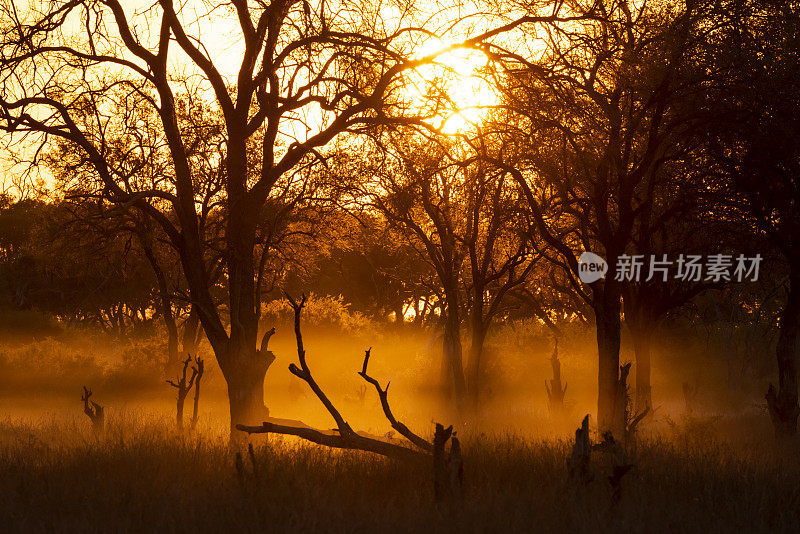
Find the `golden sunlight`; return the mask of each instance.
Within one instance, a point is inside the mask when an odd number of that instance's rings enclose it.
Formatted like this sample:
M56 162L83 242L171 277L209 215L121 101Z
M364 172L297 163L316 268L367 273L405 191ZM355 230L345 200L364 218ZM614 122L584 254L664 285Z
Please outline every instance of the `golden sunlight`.
M496 91L485 75L489 61L488 57L480 51L464 48L455 48L444 52L433 62L415 70L407 87L412 103L421 109L430 110L435 118L434 126L451 135L469 130L484 119L489 109L498 104L499 99ZM414 56L425 57L454 45L438 38L431 38L422 45Z

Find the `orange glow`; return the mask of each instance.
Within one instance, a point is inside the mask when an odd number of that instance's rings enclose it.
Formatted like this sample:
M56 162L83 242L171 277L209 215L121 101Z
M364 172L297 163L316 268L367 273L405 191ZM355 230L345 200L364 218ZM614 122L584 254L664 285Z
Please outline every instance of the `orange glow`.
M430 109L431 104L430 97L438 94L441 101L436 102L438 111L435 126L447 134L455 134L471 129L484 119L489 109L497 104L499 100L496 91L484 75L489 63L488 57L480 51L463 48L455 48L442 53L436 58L435 62L416 69L407 88L413 103L421 109ZM414 57L423 57L433 54L454 44L432 37L420 47Z

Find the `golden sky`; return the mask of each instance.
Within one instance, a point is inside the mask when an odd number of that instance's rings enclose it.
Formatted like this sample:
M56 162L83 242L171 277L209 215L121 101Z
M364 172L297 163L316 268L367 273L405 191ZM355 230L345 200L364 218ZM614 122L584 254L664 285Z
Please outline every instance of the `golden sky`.
M487 65L487 57L480 52L464 49L456 49L440 55L434 64L419 68L411 77L407 88L409 100L422 106L426 91L435 81L447 94L453 108L439 117L435 126L450 134L470 129L484 117L489 107L497 103L497 95L491 84L481 76L481 69ZM409 4L386 2L379 6L381 23L390 28L425 25L441 37L417 35L413 43L413 55L420 57L457 43L467 37L485 31L491 26L493 20L481 13L476 5L460 3L428 3L414 11L401 11ZM184 1L181 13L188 34L198 39L219 71L231 84L235 83L243 49L241 34L235 13L225 7L209 8L209 3L202 0ZM155 48L158 30L157 11L152 0L130 0L124 2L126 13L133 30L142 43ZM176 72L199 72L174 43L171 47L171 67ZM6 152L0 160L0 169L7 184L8 177L19 174L20 170ZM295 123L289 120L283 128L284 135L301 139L312 132L299 132ZM321 124L324 120L320 112L311 108L303 118L307 124ZM15 154L25 156L31 149L24 142L11 147ZM72 24L73 28L78 34L84 30L80 24ZM320 0L311 0L312 10L318 8ZM38 178L48 180L40 171ZM333 4L328 0L326 11Z

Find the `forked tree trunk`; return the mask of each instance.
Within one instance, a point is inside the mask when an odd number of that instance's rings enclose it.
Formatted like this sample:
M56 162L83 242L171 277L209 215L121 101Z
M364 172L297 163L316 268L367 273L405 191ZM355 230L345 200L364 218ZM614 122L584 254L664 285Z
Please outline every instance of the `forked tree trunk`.
M237 424L251 425L262 422L268 415L263 393L265 374L275 357L265 349L270 333L262 339L261 350L257 349L258 319L255 297L255 268L253 260L256 237L256 224L263 201L253 194L244 194L240 191L230 191L228 200L230 211L226 229L227 245L226 263L228 276L230 319L230 332L221 347L210 339L221 370L227 384L230 412L231 438L235 439L242 435L234 430ZM246 149L242 131L235 128L228 143L227 168L229 175L239 176L246 175L247 169ZM207 336L211 333L200 315L201 321Z
M617 394L620 342L620 316L621 306L619 289L613 281L606 280L604 289L595 293L595 302L593 306L596 321L598 354L598 426L601 431L610 430L614 424L614 405Z
M84 404L84 413L88 416L91 421L94 434L98 437L102 436L104 429L104 407L91 400L92 391L85 386L83 386L83 393L81 400Z
M187 375L192 359L189 355L182 363L182 369L176 380L167 380L166 382L177 390L176 419L176 426L179 432L183 432L183 418L185 399L189 392L192 388L198 375L199 371L197 367L192 367L192 371L191 375Z
M797 419L800 412L798 405L797 359L798 347L798 336L800 332L800 272L791 272L787 302L782 313L780 330L776 350L779 380L778 391L770 384L766 397L768 407L777 437L782 438L794 436L797 432Z

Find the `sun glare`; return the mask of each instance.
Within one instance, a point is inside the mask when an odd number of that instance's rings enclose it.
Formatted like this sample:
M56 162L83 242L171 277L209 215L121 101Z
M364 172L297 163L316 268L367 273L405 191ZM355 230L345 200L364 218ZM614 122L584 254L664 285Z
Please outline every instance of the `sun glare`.
M490 59L480 51L464 48L453 48L437 56L434 62L418 68L409 76L404 90L413 110L428 115L434 126L446 134L451 135L471 130L485 118L490 108L497 105L499 100L497 92L484 75ZM236 31L237 21L225 16L213 16L189 25L192 30L201 36L220 73L231 83L235 82L244 46ZM455 45L457 41L431 37L422 43L413 54L418 58L428 56ZM397 19L396 8L385 8L383 15L386 20ZM186 65L182 57L176 64L176 69ZM312 123L321 123L323 119L310 117ZM193 0L186 5L195 5Z
M444 52L437 57L434 63L416 69L407 88L412 103L420 109L428 111L435 110L434 125L446 134L456 134L473 128L484 119L490 108L498 103L497 93L485 76L485 71L489 61L486 55L478 51L464 48L455 48ZM415 57L425 57L447 48L452 44L439 39L432 38L422 45Z

